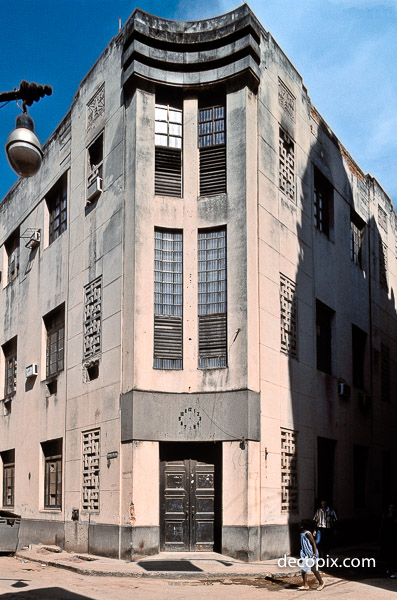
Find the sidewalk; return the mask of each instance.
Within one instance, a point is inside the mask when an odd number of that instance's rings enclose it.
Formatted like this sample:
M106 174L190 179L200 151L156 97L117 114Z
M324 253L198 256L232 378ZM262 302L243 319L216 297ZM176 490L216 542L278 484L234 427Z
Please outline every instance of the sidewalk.
M85 575L132 577L155 577L183 579L212 579L241 578L290 577L299 574L299 568L279 567L276 559L247 563L213 552L193 552L189 553L167 552L148 557L144 557L132 562L85 554L71 553L60 551L56 547L41 545L30 545L29 549L19 550L15 556L23 560L38 562L45 566L53 566L70 570Z

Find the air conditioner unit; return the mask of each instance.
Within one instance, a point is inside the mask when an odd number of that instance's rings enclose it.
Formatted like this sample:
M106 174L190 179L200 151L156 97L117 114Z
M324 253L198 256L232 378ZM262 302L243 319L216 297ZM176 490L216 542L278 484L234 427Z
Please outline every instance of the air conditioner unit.
M338 396L342 397L347 398L350 396L350 387L347 383L343 382L338 382Z
M87 194L86 203L89 204L91 203L102 193L103 189L103 181L101 177L97 176L89 183L89 184L87 188Z
M25 370L26 379L27 378L29 378L34 377L38 375L38 365L36 364L32 364L28 366L27 366Z
M39 245L41 240L41 235L40 230L33 230L29 238L27 243L25 245L26 248L32 249Z

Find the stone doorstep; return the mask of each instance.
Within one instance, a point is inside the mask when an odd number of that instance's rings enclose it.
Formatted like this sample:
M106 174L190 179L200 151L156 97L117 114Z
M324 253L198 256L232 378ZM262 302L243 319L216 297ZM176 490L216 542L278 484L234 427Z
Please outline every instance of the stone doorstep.
M202 569L201 571L147 571L136 562L124 561L85 554L72 553L54 551L56 556L51 556L54 552L43 546L32 546L27 550L20 550L14 555L21 559L40 563L46 566L51 566L65 569L86 575L109 576L162 578L167 579L223 579L240 578L293 577L300 573L298 568L280 568L275 561L265 561L261 563L245 563L209 552L210 556L205 556L206 553L171 553L166 553L152 557L141 557L141 561L159 562L185 560ZM220 563L231 563L222 568ZM45 558L42 556L45 551Z

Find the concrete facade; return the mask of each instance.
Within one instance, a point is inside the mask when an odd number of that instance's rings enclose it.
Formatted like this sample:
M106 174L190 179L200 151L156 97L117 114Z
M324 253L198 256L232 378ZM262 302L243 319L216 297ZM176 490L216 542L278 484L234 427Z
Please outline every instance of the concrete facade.
M160 467L172 456L204 463L203 456L215 456L216 547L226 554L250 561L278 556L291 550L298 520L313 516L317 496L329 495L341 519L358 528L365 519L380 515L384 503L396 493L395 462L396 306L397 218L391 199L372 175L364 174L313 105L299 73L246 4L217 18L196 22L165 21L136 9L118 36L112 40L81 83L67 115L45 145L44 165L34 178L17 182L0 204L0 240L3 256L0 302L2 346L0 376L6 382L0 424L2 506L22 515L20 543L56 543L69 550L121 557L158 552L162 542ZM198 268L198 232L227 229L227 367L199 368ZM182 232L183 368L154 368L155 229ZM176 96L183 114L181 197L156 194L155 108L165 96L174 107ZM226 135L226 190L215 194L200 195L199 112L212 97L224 98ZM48 376L52 316L64 315L64 340L56 338L57 367L55 375ZM52 201L61 177L66 177L65 229L58 229ZM102 189L88 202L92 174L101 173ZM11 243L15 231L20 242L17 273ZM29 249L24 245L37 230L41 241ZM38 376L26 377L25 367L38 364ZM93 319L97 337L92 335L90 305L98 310ZM16 344L17 363L9 363L12 344ZM61 443L61 453L53 456L54 439ZM6 378L10 368L16 375L16 384ZM53 472L60 473L52 488L49 482Z

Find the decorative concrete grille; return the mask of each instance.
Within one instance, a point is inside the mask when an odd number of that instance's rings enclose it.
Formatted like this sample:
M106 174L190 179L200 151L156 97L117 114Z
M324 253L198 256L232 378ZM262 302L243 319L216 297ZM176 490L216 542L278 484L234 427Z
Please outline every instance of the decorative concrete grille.
M291 92L283 82L280 78L278 81L278 100L280 105L291 118L295 122L295 98Z
M105 84L103 83L88 103L87 106L87 128L90 129L95 123L100 116L104 113L105 109Z
M293 356L297 356L297 319L296 284L286 276L280 273L280 304L281 326L281 351L282 351Z
M101 334L102 290L102 275L85 286L84 291L84 334L83 359L86 360L100 353L101 349Z
M281 429L281 508L282 512L294 512L298 510L298 494L297 471L297 433L291 430Z
M294 166L294 144L289 135L280 128L279 131L279 186L281 191L291 200L295 203L295 189Z
M387 232L387 214L378 204L378 222L380 227L386 232Z
M387 247L385 243L379 238L379 280L380 286L386 290L388 290L387 273L388 266L387 261Z
M83 445L82 449L83 473L82 496L82 509L88 511L99 511L99 474L100 470L99 466L100 456L100 430L97 429L83 433Z

